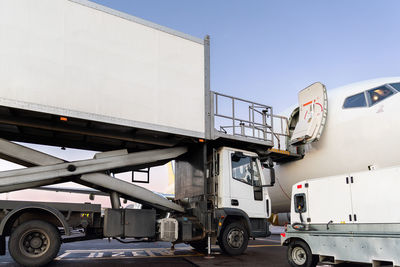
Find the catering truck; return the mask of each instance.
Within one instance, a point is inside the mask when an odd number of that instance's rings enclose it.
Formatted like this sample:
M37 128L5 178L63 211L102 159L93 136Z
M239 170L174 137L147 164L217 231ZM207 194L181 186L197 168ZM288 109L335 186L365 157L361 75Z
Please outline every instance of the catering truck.
M330 264L334 263L351 262L368 263L379 267L382 263L400 267L400 214L398 210L400 200L395 190L399 187L400 166L395 167L360 172L317 179L305 180L294 185L292 189L291 218L291 223L281 235L281 243L288 247L287 256L290 265L295 267L302 266L315 266L319 262Z
M281 132L274 129L274 122L285 119L274 115L272 107L210 91L210 55L209 38L201 39L83 0L3 0L0 4L0 157L26 167L21 169L0 172L0 193L71 182L86 186L110 196L111 208L102 209L100 205L92 204L0 200L0 254L5 255L7 236L9 253L19 263L26 266L35 266L47 264L57 255L61 243L102 238L114 238L122 242L157 241L184 242L202 251L216 242L227 254L236 255L245 251L249 237L265 237L269 234L267 219L270 215L271 204L265 187L274 183L274 174L268 150L279 143ZM161 165L175 161L175 197L172 201L135 184L115 178L114 174L130 171L148 171L152 167ZM48 145L99 151L92 159L70 162L30 148L25 143ZM141 209L121 209L121 198L143 204ZM76 236L74 229L79 229L83 234Z

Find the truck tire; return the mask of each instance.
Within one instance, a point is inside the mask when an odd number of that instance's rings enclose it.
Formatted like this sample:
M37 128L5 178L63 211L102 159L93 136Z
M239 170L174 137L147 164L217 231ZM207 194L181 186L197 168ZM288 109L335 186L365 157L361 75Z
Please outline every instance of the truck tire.
M37 220L33 220L22 223L11 233L8 245L10 254L16 262L24 266L40 266L45 265L53 260L57 255L59 251L61 243L60 235L58 229L53 225L43 221Z
M289 264L294 267L315 267L319 261L319 257L315 255L312 255L311 249L309 247L304 241L297 240L289 243L287 251L287 256Z
M237 222L232 222L225 226L219 238L218 242L220 247L223 252L229 255L233 256L242 254L247 248L248 243L249 239L249 235L245 227L241 223Z

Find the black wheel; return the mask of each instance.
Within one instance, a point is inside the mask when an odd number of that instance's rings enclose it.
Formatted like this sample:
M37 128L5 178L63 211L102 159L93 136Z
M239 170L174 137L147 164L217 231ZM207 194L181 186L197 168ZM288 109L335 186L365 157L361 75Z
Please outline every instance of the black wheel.
M312 255L312 253L309 247L305 242L298 240L297 241L293 241L288 245L287 256L289 264L294 267L315 267L317 264L319 259L317 255Z
M59 251L61 242L59 231L56 227L46 222L37 220L31 220L33 221L28 221L18 226L11 234L8 244L10 254L17 263L26 266L41 266L46 264L53 260L57 255Z
M196 241L189 242L189 245L193 247L195 251L201 252L203 253L207 251L208 243L207 238L204 239Z
M247 248L248 243L249 239L249 235L245 227L241 223L237 222L233 222L224 227L223 232L222 232L218 241L220 247L222 251L229 255L239 255L243 253Z

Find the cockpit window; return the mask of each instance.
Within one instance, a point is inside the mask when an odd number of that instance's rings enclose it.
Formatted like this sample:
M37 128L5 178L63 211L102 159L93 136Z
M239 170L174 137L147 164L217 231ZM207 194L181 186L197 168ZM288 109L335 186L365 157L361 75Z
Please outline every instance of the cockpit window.
M366 107L367 105L367 104L364 92L357 94L346 98L344 103L343 108L349 108L362 107Z
M391 86L396 89L396 90L400 92L400 83L393 83L389 85Z
M383 86L373 89L367 91L371 101L371 106L379 102L393 94L395 93L390 89L384 86Z

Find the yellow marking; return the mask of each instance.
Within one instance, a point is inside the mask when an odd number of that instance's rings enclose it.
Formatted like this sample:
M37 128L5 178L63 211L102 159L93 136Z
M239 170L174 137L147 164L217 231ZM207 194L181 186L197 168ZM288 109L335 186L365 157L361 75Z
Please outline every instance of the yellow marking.
M290 152L285 150L281 150L273 148L269 149L268 151L277 153L281 154L290 155Z
M250 245L247 247L278 247L279 246L280 248L281 245Z

